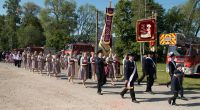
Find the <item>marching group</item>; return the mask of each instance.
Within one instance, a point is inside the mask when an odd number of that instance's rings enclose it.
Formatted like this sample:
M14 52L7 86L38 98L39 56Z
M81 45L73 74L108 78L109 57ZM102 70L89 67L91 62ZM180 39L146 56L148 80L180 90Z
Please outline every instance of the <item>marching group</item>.
M114 81L117 81L117 75L118 71L116 64L117 60L117 56L110 53L108 57L104 56L102 51L100 50L95 54L94 52L88 53L84 52L78 59L72 54L66 54L63 52L60 54L56 54L52 55L51 52L45 54L42 52L36 52L38 51L32 52L24 50L22 53L15 51L11 53L6 53L4 57L6 63L14 63L15 66L20 67L22 62L23 67L28 70L33 72L37 72L41 74L45 72L50 78L53 74L56 78L61 73L61 69L65 69L68 77L68 81L73 83L73 80L75 76L75 63L78 62L79 66L79 73L78 78L81 80L84 87L87 87L85 82L88 78L97 81L97 93L102 96L102 87L107 81L108 76L111 80L112 86L115 86ZM134 89L134 82L138 81L138 86L146 75L147 79L146 93L154 94L152 87L154 83L156 76L156 65L155 61L153 57L154 53L153 52L149 52L143 56L142 63L142 70L143 74L141 78L138 78L137 66L135 60L135 54L131 53L124 55L122 73L122 79L125 80L125 87L120 94L123 99L125 93L130 89L130 95L133 103L140 103L136 99ZM174 96L168 99L168 103L172 105L176 105L176 99L180 91L181 99L187 99L183 95L183 78L184 74L182 71L182 67L180 64L176 64L174 60L174 56L175 56L173 52L170 53L171 60L168 65L169 65L169 74L171 78L170 82L166 83L167 87L171 84L171 89L174 95Z

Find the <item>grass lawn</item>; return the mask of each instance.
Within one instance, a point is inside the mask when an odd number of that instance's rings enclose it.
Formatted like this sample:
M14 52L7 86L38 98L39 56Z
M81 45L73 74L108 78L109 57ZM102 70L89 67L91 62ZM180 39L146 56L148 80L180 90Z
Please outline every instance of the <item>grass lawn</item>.
M200 76L192 76L188 77L188 76L184 78L184 84L183 82L184 89L195 89L200 90ZM157 78L156 83L160 84L161 83L165 83L169 81L170 79L168 74L165 70L166 66L166 64L162 63L158 63L157 66ZM141 64L140 62L137 62L137 67L139 75L140 76L142 75L142 71Z

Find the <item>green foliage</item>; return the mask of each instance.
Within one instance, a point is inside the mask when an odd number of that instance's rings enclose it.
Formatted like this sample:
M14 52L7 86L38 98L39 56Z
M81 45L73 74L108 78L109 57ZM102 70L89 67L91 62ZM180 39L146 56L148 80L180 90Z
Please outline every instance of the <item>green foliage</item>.
M19 29L17 34L19 43L19 47L35 46L43 46L45 42L43 41L45 41L42 33L39 29L40 28L38 28L34 26L29 25L25 27L23 27Z
M95 31L96 25L96 7L92 5L88 4L87 4L80 6L77 11L78 18L77 21L77 37L79 37L75 40L77 41L94 43L95 41L95 37L96 29Z
M43 46L45 43L45 38L43 34L43 29L39 20L37 17L37 15L40 9L40 7L33 3L29 2L24 4L22 13L23 15L22 21L19 29L17 32L18 39L19 43L19 47L36 46Z
M77 25L76 18L77 20L77 16L75 12L76 8L76 3L72 0L46 0L45 3L46 8L42 10L40 14L40 19L45 32L44 31L46 38L46 46L49 47L54 47L57 49L62 49L67 42L69 42L69 36L71 36L74 32Z
M134 48L138 48L136 47L131 47L135 44L133 44L135 41L135 27L133 26L133 22L132 20L134 15L133 13L132 6L132 2L127 0L121 0L116 4L115 9L115 15L113 19L113 32L114 32L116 36L115 43L115 50L117 54L121 57L126 52L134 50Z
M158 14L157 19L157 25L158 29L157 34L158 35L164 31L165 29L163 24L164 15L163 17L164 11L164 10L161 5L160 5L156 3L152 0L146 2L146 15L145 12L145 0L120 0L117 4L115 8L115 12L114 21L113 20L114 25L113 30L116 36L115 47L115 49L118 55L121 56L125 53L129 52L133 52L138 54L139 56L139 52L140 46L139 48L139 43L136 42L136 31L135 33L136 28L136 24L137 20L144 19L145 17L148 18L152 16L152 12L156 12Z
M11 48L19 46L16 44L18 43L17 40L16 32L18 28L16 24L19 23L20 23L20 16L19 18L20 12L20 8L21 8L19 4L20 1L18 0L6 0L4 5L3 6L4 9L5 7L7 14L4 21L6 22L6 24L5 29L3 33L5 37L6 40L7 38L7 42L9 45L9 47L7 47L8 45L5 47L8 48L13 49Z

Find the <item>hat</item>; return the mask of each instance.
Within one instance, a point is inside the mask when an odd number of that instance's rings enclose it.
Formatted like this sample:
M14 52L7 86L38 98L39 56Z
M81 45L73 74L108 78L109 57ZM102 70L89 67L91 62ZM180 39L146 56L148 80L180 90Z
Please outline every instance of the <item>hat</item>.
M175 56L176 55L172 52L170 52L169 55L171 57Z
M98 50L97 53L97 54L102 53L104 52L102 50Z
M131 56L133 56L134 58L135 54L133 53L129 53L126 55Z
M178 64L177 63L176 68L182 67L182 64Z
M148 50L147 54L153 55L154 53L155 52L149 51Z

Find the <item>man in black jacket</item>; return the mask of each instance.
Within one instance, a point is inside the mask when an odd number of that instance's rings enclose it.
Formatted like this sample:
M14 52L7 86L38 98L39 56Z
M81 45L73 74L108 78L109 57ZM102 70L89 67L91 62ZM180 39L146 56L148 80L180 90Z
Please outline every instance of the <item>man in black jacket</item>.
M126 61L125 68L125 72L124 76L125 80L125 86L124 90L120 93L121 97L124 98L124 94L129 90L130 90L130 95L132 99L132 102L137 103L138 103L138 102L135 97L134 86L134 81L136 81L138 77L137 69L136 64L134 60L134 58L133 54L128 54L129 60Z
M138 85L140 85L140 82L144 79L146 75L145 70L145 62L147 55L145 53L142 58L142 73L143 73L141 77L141 78L138 79Z
M152 92L152 87L154 82L156 71L156 65L152 58L153 58L153 52L150 52L149 51L148 56L145 61L145 72L147 76L147 85L145 93L146 92L147 92L151 94L155 94Z
M97 53L97 58L95 59L96 67L96 73L98 82L97 85L98 88L97 93L100 95L104 95L100 92L102 91L101 87L106 83L106 76L104 70L104 59L102 58L103 56L102 50L99 50Z
M176 68L176 62L174 61L175 57L174 53L172 52L170 52L169 55L171 59L168 64L169 70L170 79L169 83L168 81L166 85L168 86L167 87L171 84L171 80L173 76L174 72Z
M168 103L171 105L172 103L172 105L176 105L176 100L178 96L179 91L180 92L183 92L182 82L183 78L183 74L184 75L182 71L182 66L183 65L179 64L175 67L177 68L174 72L173 76L172 77L171 86L171 90L174 94L174 96L172 96L172 97L168 99Z

